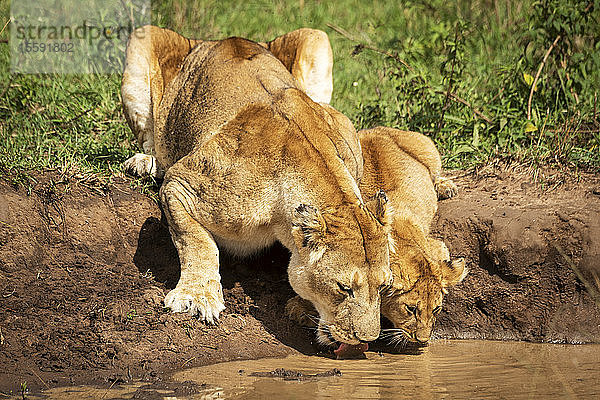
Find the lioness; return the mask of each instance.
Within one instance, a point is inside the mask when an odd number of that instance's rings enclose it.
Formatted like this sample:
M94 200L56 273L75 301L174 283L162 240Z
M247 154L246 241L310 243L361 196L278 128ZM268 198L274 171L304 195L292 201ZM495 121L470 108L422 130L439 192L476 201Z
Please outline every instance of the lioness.
M320 316L319 325L337 341L353 345L373 340L379 336L380 293L392 280L389 266L390 214L385 193L379 192L367 203L363 202L356 180L362 175L362 160L358 136L349 120L331 108L316 103L307 96L285 66L260 44L238 37L221 41L196 42L170 80L163 77L161 99L155 102L153 77L149 84L151 114L144 110L153 140L152 151L159 164L167 170L159 194L181 262L181 277L176 287L165 298L165 305L174 311L198 314L209 323L216 320L224 306L218 266L218 244L240 254L256 251L278 240L291 251L288 275L291 286L300 296L313 304ZM128 51L127 69L138 61L148 67L147 58L131 59ZM124 76L123 85L133 85ZM126 113L135 107L125 105Z
M443 297L449 287L461 282L468 272L463 259L450 260L448 249L442 241L429 237L429 228L437 208L437 199L450 197L456 194L456 187L452 181L441 177L441 159L432 141L423 134L382 127L359 131L364 161L364 174L360 184L361 193L366 198L373 195L381 188L385 190L394 209L392 227L393 249L390 255L390 263L394 277L393 284L382 297L381 313L394 324L395 329L387 333L394 344L407 339L414 342L425 343L429 340L435 318L441 309ZM303 324L311 325L311 306L299 298L289 300L286 308L289 315Z
M135 155L124 163L125 169L134 175L160 178L164 177L164 168L159 165L154 155L154 119L166 88L181 69L183 61L196 45L215 43L214 41L206 41L186 38L171 30L148 25L137 29L133 32L127 45L126 63L122 79L121 94L125 116L143 152ZM326 33L316 29L301 28L276 38L273 41L258 43L273 53L296 79L298 86L315 102L330 103L333 88L332 71L333 59L332 50Z

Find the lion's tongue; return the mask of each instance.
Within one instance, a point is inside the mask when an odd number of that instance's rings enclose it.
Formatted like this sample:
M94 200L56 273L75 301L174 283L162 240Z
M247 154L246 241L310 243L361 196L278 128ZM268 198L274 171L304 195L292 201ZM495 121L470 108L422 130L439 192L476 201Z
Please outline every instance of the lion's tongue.
M338 349L334 350L334 355L335 353L337 359L354 358L363 355L364 352L368 350L368 343L361 343L357 345L352 345L345 343L341 343Z

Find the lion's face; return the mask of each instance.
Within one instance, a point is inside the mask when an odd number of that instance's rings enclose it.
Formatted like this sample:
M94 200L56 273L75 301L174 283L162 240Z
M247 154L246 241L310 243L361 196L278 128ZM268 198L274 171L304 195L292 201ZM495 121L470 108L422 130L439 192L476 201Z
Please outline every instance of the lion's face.
M425 345L429 341L436 317L442 309L442 302L448 288L460 282L466 275L468 271L463 258L450 261L446 246L440 241L429 239L427 252L417 247L406 247L400 246L390 258L390 264L394 277L393 284L382 297L381 313L393 323L395 329L392 338L392 342L407 340Z
M377 339L380 331L380 295L383 289L391 283L392 276L389 266L388 228L377 219L384 216L385 211L370 214L366 206L356 207L353 221L349 221L347 212L321 213L311 206L301 206L296 210L297 216L293 231L299 252L293 254L288 268L291 285L301 297L312 302L319 314L319 325L317 336L322 344L330 345L337 341L354 345Z
M433 325L437 314L441 311L443 296L442 288L439 280L434 277L428 277L423 279L419 279L409 291L405 292L401 292L397 290L390 291L382 301L382 314L393 323L395 329L399 330L404 337L413 342L422 343L428 342L431 335Z

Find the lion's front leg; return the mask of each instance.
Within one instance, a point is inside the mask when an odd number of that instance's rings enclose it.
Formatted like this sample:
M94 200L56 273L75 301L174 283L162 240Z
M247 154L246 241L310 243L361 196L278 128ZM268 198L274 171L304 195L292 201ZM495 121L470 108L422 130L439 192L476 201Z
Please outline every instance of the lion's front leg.
M458 187L451 178L437 177L434 183L434 187L436 191L439 200L443 200L451 198L457 195L458 191Z
M164 302L166 307L170 308L173 312L187 312L193 315L197 314L204 320L210 323L216 322L221 311L225 309L219 271L219 252L213 237L194 217L194 212L196 199L193 194L177 181L171 181L164 184L161 190L161 197L173 241L177 249L181 266L181 275L177 286L166 295Z
M162 179L165 173L164 169L159 165L155 157L149 154L137 153L122 164L125 172L137 177L147 178Z

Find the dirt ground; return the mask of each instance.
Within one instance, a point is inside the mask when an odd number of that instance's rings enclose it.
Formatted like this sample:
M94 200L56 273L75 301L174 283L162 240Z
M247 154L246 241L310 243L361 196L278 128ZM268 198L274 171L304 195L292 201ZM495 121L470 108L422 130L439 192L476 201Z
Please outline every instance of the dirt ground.
M159 207L151 198L130 187L128 179L115 178L105 191L93 190L52 173L44 173L30 193L0 181L0 366L0 393L18 393L23 382L31 391L80 383L107 384L139 378L160 385L169 371L230 360L280 356L297 352L317 354L313 333L286 320L283 305L293 294L285 276L288 252L279 245L250 259L236 259L225 254L221 256L221 270L226 306L218 326L209 326L188 315L172 314L162 308L161 299L178 282L178 259ZM507 171L482 174L455 174L461 190L457 198L442 202L434 229L435 235L445 240L454 255L466 257L470 271L466 280L448 295L436 329L436 337L504 339L574 343L600 342L600 300L598 296L600 245L600 175L586 176L579 181L571 179L555 188L543 188L527 175ZM175 390L194 390L186 387Z
M445 298L445 312L438 318L436 333L437 337L491 339L562 343L599 343L600 337L600 175L582 175L577 179L549 173L545 184L534 183L530 175L512 170L481 174L477 177L467 176L457 179L460 194L455 198L440 202L434 229L436 235L444 240L453 254L466 257L470 271L469 276Z

